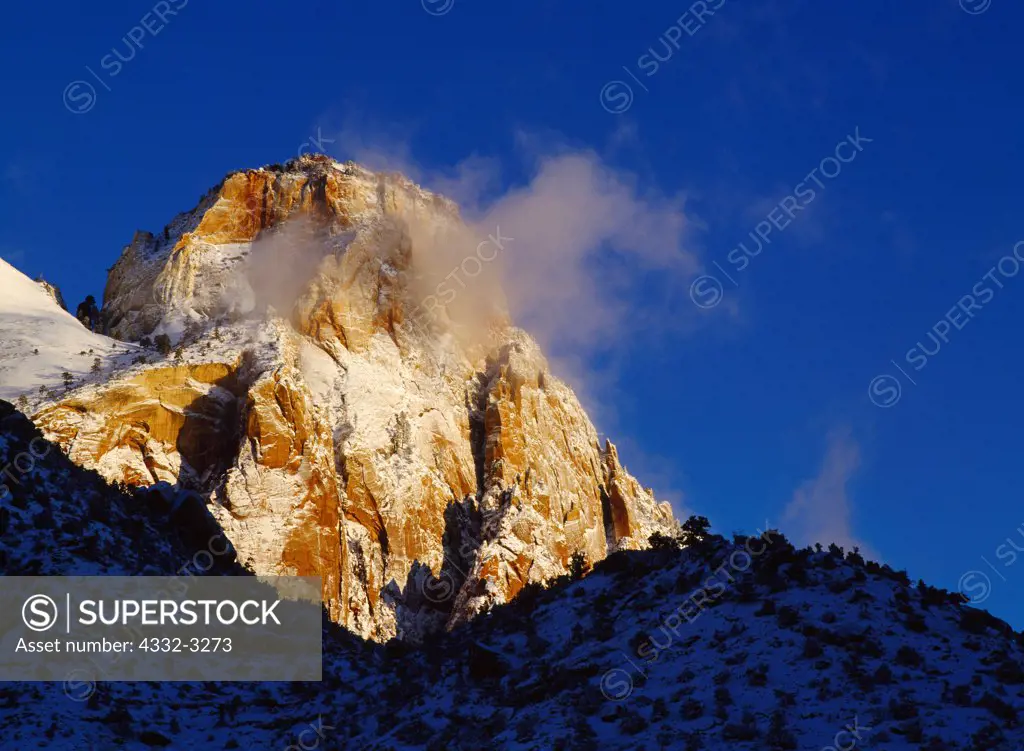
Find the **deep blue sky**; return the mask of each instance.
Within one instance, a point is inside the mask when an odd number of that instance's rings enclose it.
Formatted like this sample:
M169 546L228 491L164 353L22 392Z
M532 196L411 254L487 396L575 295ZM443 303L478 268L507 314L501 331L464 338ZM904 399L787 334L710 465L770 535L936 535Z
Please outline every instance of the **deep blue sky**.
M403 139L419 165L441 170L475 154L499 159L510 182L524 178L515 135L521 131L594 150L662 193L690 195L687 212L702 223L691 242L711 274L748 232L855 128L873 141L734 279L722 304L702 312L687 297L691 279L653 279L665 324L615 344L614 383L599 387L616 415L601 427L622 441L626 464L647 483L685 496L685 507L707 515L722 532L779 522L800 487L821 523L847 532L911 575L953 589L966 571L982 571L993 584L986 608L1024 628L1024 568L996 549L1010 537L1024 549L1020 428L1024 425L1019 324L1024 318L1024 274L1006 280L961 331L955 328L919 373L904 356L930 329L1024 237L1021 184L1024 76L1019 62L1024 6L1007 0L968 0L928 3L707 0L715 15L683 18L687 3L535 2L505 3L459 0L443 15L430 15L418 0L382 3L189 2L158 31L115 76L100 64L154 6L149 2L16 3L5 9L0 60L6 75L2 129L0 253L31 274L46 273L73 305L89 292L100 296L107 269L137 227L157 231L230 170L290 159L308 138L345 122ZM897 375L904 389L900 401L886 410L871 404L867 385L879 374ZM679 23L697 33L671 32L680 45L652 76L639 58ZM632 85L634 100L624 114L606 112L598 95L614 79ZM90 102L76 81L88 81L98 96L88 113L69 112ZM605 92L612 109L628 101L618 84ZM890 381L879 383L878 398L893 394ZM889 361L896 360L918 384L914 387Z

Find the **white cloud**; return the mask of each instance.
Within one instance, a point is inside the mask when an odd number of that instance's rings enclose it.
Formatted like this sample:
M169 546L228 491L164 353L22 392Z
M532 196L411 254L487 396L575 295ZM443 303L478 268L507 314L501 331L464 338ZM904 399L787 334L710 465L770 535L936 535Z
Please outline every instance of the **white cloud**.
M471 153L453 168L442 171L423 166L414 158L410 144L413 129L379 125L351 118L339 128L323 128L331 134L331 155L339 159L352 159L374 170L400 171L415 182L455 200L472 234L465 238L445 238L443 243L423 237L412 227L414 244L430 246L431 262L443 276L462 261L480 241L500 228L503 236L514 238L498 262L487 268L501 288L514 322L536 337L560 374L582 387L588 371L576 372L572 363L590 362L595 355L611 353L622 338L635 336L651 325L651 300L646 285L651 276L687 280L701 268L689 242L696 223L686 212L686 196L664 194L631 172L614 167L597 151L567 146L559 134L516 132L518 164L506 165L495 159ZM474 289L459 295L491 294L478 278ZM501 180L507 167L519 168L517 181Z
M848 490L848 484L860 466L860 448L847 429L838 429L829 433L827 450L818 474L799 486L785 509L783 517L783 530L799 545L836 543L848 551L857 546L865 556L878 560L878 555L855 536L852 529L852 506Z

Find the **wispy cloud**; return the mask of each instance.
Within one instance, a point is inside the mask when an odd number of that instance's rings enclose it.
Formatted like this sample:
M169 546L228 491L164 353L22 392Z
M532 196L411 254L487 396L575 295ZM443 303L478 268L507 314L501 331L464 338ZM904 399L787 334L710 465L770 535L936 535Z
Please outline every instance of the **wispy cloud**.
M457 299L446 310L447 317L457 320L460 309L471 312L484 309L486 300L503 299L513 322L538 339L555 374L569 381L599 425L616 425L617 417L612 394L620 371L616 350L619 343L633 341L660 326L680 326L687 315L696 323L697 313L689 306L669 318L658 304L661 298L650 288L669 279L687 280L700 268L692 235L701 227L690 214L686 194L660 192L656 184L633 171L619 168L613 159L616 150L639 145L634 126L622 125L602 151L571 144L555 132L514 131L516 159L511 162L469 153L453 168L440 170L414 158L414 127L378 126L364 119L348 119L338 127L319 125L333 158L355 161L376 171L397 171L456 202L469 232L465 238L449 232L438 238L431 222L423 228L411 219L407 228L421 274L428 280L442 279L471 255L479 240L497 231L510 242L498 258L467 284L459 286ZM653 470L660 497L668 497L681 509L682 498L669 471L659 471L657 457L646 457L637 445L626 449L632 463ZM441 297L428 283L429 294Z
M40 174L46 174L46 161L41 160L35 167L28 167L24 161L14 161L7 164L0 172L0 184L4 185L12 192L25 197L35 192L40 185Z
M558 134L515 132L519 164L507 165L478 154L469 154L453 168L442 172L417 162L410 147L412 128L376 128L361 120L349 120L339 128L323 127L323 133L330 132L331 156L354 160L374 170L399 171L424 186L450 197L460 206L462 217L475 234L485 237L499 227L506 237L513 238L507 253L488 269L497 273L513 320L536 337L557 366L590 361L596 354L608 354L614 342L634 334L650 303L646 287L651 276L687 278L700 268L690 241L694 223L686 210L686 196L661 193L634 173L613 166L603 153L568 145ZM464 259L446 257L437 262L444 274ZM519 179L507 180L503 173L511 165ZM624 130L612 145L628 141L631 134ZM428 244L413 231L414 244ZM431 248L434 256L446 248ZM565 368L560 374L572 378ZM446 243L458 249L461 243Z
M24 251L17 249L7 250L9 249L0 249L0 257L11 265L19 268L26 258Z
M878 554L855 536L852 527L852 507L848 485L860 466L860 447L845 428L834 430L828 434L826 454L817 475L801 484L786 507L783 516L783 530L801 545L820 543L827 545L833 542L848 550L858 546L864 555L878 560Z

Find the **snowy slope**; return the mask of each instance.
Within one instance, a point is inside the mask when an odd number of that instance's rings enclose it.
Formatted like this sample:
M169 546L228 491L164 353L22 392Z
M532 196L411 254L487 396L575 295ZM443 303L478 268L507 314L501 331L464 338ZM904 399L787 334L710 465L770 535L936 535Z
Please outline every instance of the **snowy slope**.
M997 619L964 605L958 596L908 581L906 575L840 551L797 550L775 533L767 541L710 537L694 547L618 552L580 581L560 581L547 590L531 588L515 600L422 647L364 642L335 626L325 628L323 683L145 683L5 684L0 687L0 748L87 749L373 749L377 751L487 749L682 749L686 751L862 749L876 751L1019 751L1024 745L1024 638ZM5 569L11 573L135 572L143 559L149 574L178 567L182 548L159 543L161 517L138 518L128 534L126 498L107 488L113 514L101 520L82 492L97 493L96 481L55 453L38 462L15 499L8 541L19 545ZM0 404L0 463L29 448L31 427ZM701 590L710 596L700 612L691 605ZM74 534L97 540L88 545L70 543Z
M0 398L13 401L23 394L33 396L40 386L63 388L62 373L68 370L78 381L94 377L91 371L95 358L99 357L104 369L121 362L133 347L93 333L84 328L73 316L61 308L41 286L0 258Z

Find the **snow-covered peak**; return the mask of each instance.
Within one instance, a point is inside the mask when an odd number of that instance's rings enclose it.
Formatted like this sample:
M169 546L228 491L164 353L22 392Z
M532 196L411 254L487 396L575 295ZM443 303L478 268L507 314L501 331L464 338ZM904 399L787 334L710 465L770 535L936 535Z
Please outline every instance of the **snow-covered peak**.
M134 341L163 333L179 336L187 325L247 315L270 304L285 312L325 258L342 254L348 246L363 239L377 245L382 225L433 227L458 223L458 207L451 201L422 188L400 174L375 173L353 163L340 163L321 155L305 155L285 163L231 173L201 198L196 207L175 217L160 233L137 232L111 270L104 296L104 309L113 337Z
M40 285L0 258L0 344L0 398L17 401L21 395L43 388L64 387L64 372L68 372L77 381L91 376L98 357L100 370L107 368L112 360L131 351L131 347L88 331L70 314L59 306L53 297Z
M30 308L42 310L30 328L16 305L0 314L19 350L47 354L46 369L18 373L38 396L19 405L72 460L114 482L142 488L162 481L199 492L239 552L257 573L320 576L330 619L363 636L384 641L398 634L414 642L512 598L523 586L562 574L575 556L594 563L617 549L643 547L652 533L676 528L668 505L659 503L598 442L596 430L570 388L553 375L536 342L512 327L493 293L498 282L482 272L452 301L434 285L480 246L452 203L398 175L377 173L317 155L232 174L158 233L138 232L110 271L101 319L105 333L139 344L128 347L89 333L34 286ZM40 395L38 382L58 387Z

